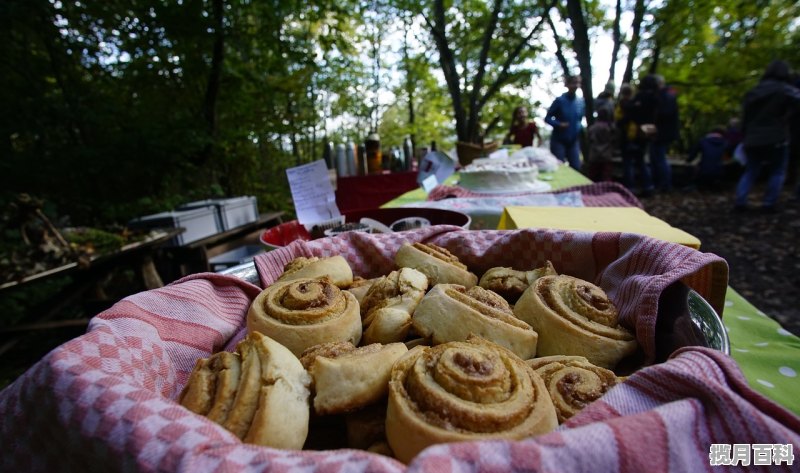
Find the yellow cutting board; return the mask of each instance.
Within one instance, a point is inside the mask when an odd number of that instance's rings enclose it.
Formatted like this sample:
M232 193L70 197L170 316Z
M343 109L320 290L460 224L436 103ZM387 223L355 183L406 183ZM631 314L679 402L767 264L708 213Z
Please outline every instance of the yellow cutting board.
M625 232L641 234L667 241L678 243L692 248L699 249L701 241L685 231L676 228L636 207L505 207L497 229L543 228L599 232Z

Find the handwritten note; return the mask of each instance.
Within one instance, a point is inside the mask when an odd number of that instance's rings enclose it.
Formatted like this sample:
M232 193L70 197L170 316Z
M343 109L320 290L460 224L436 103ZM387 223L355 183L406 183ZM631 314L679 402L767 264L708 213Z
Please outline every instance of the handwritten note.
M294 204L298 219L301 224L312 224L340 217L341 215L335 201L335 195L329 177L327 167L324 160L319 160L311 163L287 169L286 172L289 183Z

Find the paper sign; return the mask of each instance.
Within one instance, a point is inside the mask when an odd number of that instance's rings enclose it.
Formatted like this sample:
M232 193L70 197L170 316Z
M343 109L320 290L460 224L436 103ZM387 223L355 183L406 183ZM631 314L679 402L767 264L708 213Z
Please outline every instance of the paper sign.
M287 169L286 172L298 220L302 224L312 224L340 217L341 215L335 201L335 195L331 184L327 167L324 160L319 160L311 163Z
M435 175L430 175L423 179L421 185L426 194L431 192L430 191L434 188L439 184Z
M417 183L422 186L424 180L430 176L435 176L437 182L442 182L455 172L456 161L446 154L438 151L430 151L422 159L419 165Z

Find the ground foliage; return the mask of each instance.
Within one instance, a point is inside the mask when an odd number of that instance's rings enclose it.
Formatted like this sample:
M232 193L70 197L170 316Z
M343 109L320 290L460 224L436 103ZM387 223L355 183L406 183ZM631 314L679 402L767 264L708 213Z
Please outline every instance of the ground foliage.
M730 270L729 285L759 309L782 324L788 331L800 336L800 223L800 202L790 200L790 188L785 188L782 197L783 206L775 213L762 213L758 207L762 193L759 187L751 196L753 210L743 213L732 213L734 191L732 182L727 187L713 192L703 192L685 189L644 199L645 211L691 233L702 241L701 250L719 255L728 262Z

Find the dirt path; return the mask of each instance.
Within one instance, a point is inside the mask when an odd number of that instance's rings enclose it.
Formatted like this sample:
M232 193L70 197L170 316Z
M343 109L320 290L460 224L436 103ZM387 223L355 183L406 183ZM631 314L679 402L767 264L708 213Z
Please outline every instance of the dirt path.
M800 336L800 202L790 200L789 188L785 187L781 197L779 211L771 214L761 212L758 207L762 193L758 187L751 195L751 204L756 209L742 214L731 212L733 205L733 188L732 183L723 190L714 193L683 189L641 200L647 212L698 237L702 243L701 250L717 254L727 260L730 268L729 285L759 309L778 321L783 327L796 335Z

